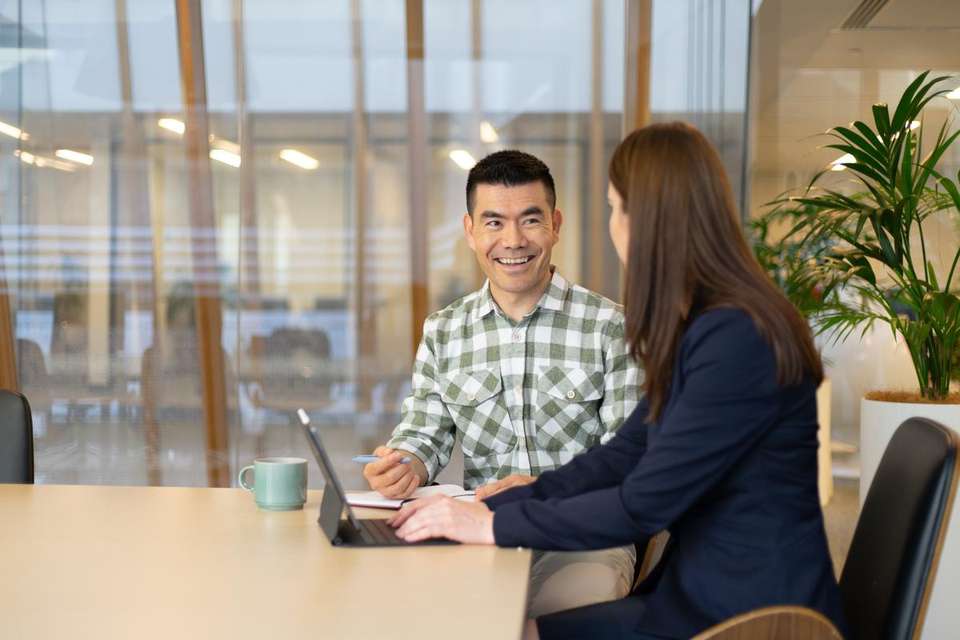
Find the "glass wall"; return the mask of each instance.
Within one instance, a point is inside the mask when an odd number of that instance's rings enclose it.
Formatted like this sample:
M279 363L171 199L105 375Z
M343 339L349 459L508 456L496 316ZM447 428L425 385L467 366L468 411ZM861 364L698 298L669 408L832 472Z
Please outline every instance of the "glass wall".
M4 288L12 307L19 383L34 407L38 482L188 485L230 485L235 471L258 455L307 454L304 441L289 419L303 405L322 428L327 445L342 454L366 451L387 438L408 388L414 347L424 316L479 286L483 281L461 234L466 169L494 149L518 147L538 155L552 168L566 220L554 261L564 275L617 298L620 274L606 235L604 200L606 162L621 134L624 97L624 0L510 2L506 0L336 0L204 0L179 14L175 2L149 0L0 0L2 61L0 65L0 226ZM342 469L349 485L360 483L358 469Z
M954 77L945 87L960 87L960 50L956 45L956 33L960 25L960 4L955 2L891 0L885 3L821 0L799 3L782 0L755 1L753 71L751 152L749 211L755 218L771 208L766 204L787 192L796 193L843 154L826 146L834 141L824 134L829 128L859 120L872 121L871 104L882 102L895 105L904 89L924 70ZM828 375L832 382L832 429L841 451L853 450L859 441L859 407L864 392L879 389L916 389L916 380L905 344L894 339L885 324L859 338L859 332L840 344L822 340ZM940 275L945 274L960 240L960 224L954 212L925 222L928 257ZM927 145L945 119L957 117L956 90L953 99L941 98L930 103L923 114ZM819 182L848 194L859 189L847 170L829 171ZM960 165L960 148L956 144L941 161L941 172L955 176ZM842 474L859 474L856 453L835 460L835 470Z

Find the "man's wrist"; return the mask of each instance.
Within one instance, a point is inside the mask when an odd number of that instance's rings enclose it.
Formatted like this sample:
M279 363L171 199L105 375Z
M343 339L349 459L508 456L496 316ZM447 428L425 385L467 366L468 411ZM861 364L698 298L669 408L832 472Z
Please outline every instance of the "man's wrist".
M409 454L411 467L419 480L419 486L426 486L429 475L427 471L426 466L417 453L402 449L405 453Z

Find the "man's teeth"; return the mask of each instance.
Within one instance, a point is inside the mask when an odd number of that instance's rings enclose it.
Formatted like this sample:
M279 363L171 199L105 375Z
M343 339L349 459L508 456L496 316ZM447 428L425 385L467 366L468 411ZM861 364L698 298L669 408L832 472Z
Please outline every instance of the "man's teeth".
M523 264L529 261L531 257L527 257L519 258L498 258L497 261L503 264L510 265Z

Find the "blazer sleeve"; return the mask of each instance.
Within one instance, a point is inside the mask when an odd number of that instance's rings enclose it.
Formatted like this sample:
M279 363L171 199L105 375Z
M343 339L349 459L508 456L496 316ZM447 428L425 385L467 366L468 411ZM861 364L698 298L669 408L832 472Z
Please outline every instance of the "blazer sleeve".
M645 421L649 409L645 398L637 406L613 437L606 444L593 447L558 469L542 473L535 482L498 493L485 500L486 505L494 511L504 504L529 499L564 498L607 487L619 485L646 450L648 426Z
M724 478L735 464L777 421L782 402L773 352L745 313L734 310L709 311L692 324L680 345L680 376L673 377L680 390L671 389L671 402L656 438L619 483L576 493L513 501L496 508L494 515L494 534L497 545L560 550L597 549L626 544L667 528Z

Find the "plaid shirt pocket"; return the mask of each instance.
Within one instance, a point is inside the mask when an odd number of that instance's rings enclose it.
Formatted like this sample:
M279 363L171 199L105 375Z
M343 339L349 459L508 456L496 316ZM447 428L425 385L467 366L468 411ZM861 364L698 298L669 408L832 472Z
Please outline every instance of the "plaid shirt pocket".
M440 395L457 425L466 425L461 434L464 453L469 456L487 457L496 454L503 454L516 447L517 441L502 395L502 382L499 373L488 369L452 371L445 381L441 383Z
M603 431L599 415L599 407L603 397L603 372L557 366L549 366L541 368L541 374L537 381L537 403L535 421L538 426L536 437L537 445L547 451L574 449L581 451L598 443Z

